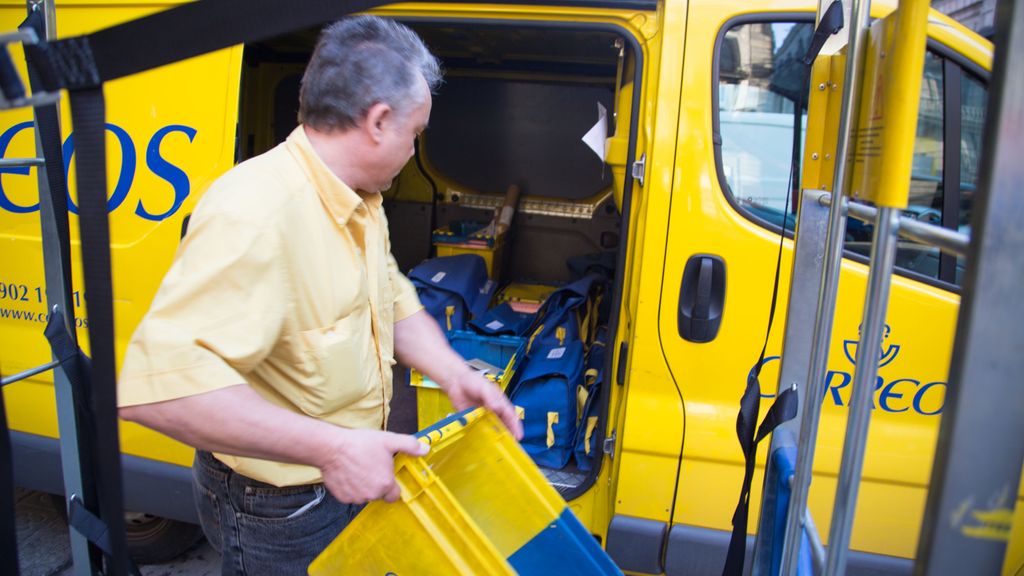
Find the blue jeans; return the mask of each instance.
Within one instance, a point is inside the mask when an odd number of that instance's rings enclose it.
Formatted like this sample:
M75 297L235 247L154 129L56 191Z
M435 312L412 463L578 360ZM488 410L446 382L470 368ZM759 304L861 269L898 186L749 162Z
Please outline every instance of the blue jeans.
M205 451L197 451L193 466L193 487L202 528L211 545L222 555L222 576L243 575L306 575L309 563L333 541L359 510L361 506L342 504L332 497L322 484L305 485L281 488L251 479L236 473Z

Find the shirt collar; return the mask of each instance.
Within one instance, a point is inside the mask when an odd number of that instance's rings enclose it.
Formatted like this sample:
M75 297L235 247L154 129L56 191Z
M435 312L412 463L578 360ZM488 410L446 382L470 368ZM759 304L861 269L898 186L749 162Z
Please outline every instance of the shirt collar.
M326 210L339 225L345 226L360 206L366 204L368 208L378 209L383 201L381 195L355 191L333 173L316 153L308 139L303 126L299 125L287 138L286 145L313 184Z

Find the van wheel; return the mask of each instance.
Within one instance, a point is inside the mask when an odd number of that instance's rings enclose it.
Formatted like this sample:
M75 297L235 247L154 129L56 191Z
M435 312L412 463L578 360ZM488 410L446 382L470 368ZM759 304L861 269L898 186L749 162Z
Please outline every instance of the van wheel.
M152 564L169 562L195 546L203 537L201 529L198 525L172 520L148 514L127 512L125 516L127 542L129 553L136 562L142 564Z
M144 513L125 512L126 537L129 554L138 564L156 564L169 562L195 546L203 537L201 528L197 525L168 519ZM67 517L66 503L62 494L51 495L53 505L66 521Z

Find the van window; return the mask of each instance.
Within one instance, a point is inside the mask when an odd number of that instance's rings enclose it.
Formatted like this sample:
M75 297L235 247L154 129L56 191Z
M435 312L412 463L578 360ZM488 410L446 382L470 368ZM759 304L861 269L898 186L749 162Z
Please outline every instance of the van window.
M806 69L799 61L807 49L814 28L810 22L757 22L740 24L727 30L720 45L718 59L718 125L721 138L720 157L721 179L727 192L742 210L772 224L780 225L786 210L785 201L790 172L795 107L798 97L803 103L801 129L806 125L806 86L803 82ZM792 229L792 221L786 227Z
M926 55L921 91L909 200L905 215L963 232L969 232L971 208L978 178L983 128L987 98L987 89L982 81L973 76L954 61L930 50ZM941 254L936 248L901 238L898 245L895 262L898 271L919 279L960 285L964 271L964 258ZM867 257L873 226L852 220L848 223L846 250ZM946 153L948 147L953 147L952 156Z
M780 227L785 216L787 230L793 230L793 205L785 206L790 169L796 96L806 104L806 92L801 96L797 91L805 71L796 59L804 54L814 27L808 22L744 22L728 26L717 48L718 77L717 126L721 142L718 150L719 178L724 192L741 212L762 225ZM949 228L968 231L973 194L976 186L987 95L985 84L953 60L931 50L927 53L922 82L909 202L905 215ZM962 259L939 254L939 250L901 238L896 255L897 272L925 281L959 285L965 267ZM845 246L848 255L868 257L873 226L850 218L848 225ZM805 129L806 109L800 112ZM953 159L946 152L952 145Z
M917 129L912 163L910 188L907 207L903 214L926 223L943 225L944 185L944 84L943 59L929 51L926 55L920 94ZM896 248L895 265L899 268L933 279L939 278L940 254L937 248L901 237ZM870 255L873 225L852 219L848 220L846 249L866 257Z

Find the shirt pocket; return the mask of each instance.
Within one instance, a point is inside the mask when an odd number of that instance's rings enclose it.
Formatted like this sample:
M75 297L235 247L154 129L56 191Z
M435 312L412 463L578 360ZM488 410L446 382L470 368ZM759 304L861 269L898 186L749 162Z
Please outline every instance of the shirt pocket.
M372 332L368 307L361 307L329 326L298 332L289 337L282 359L290 365L282 368L293 372L292 382L286 382L278 391L307 415L320 417L330 415L354 403L375 390L374 383L379 380L378 369L373 353Z

